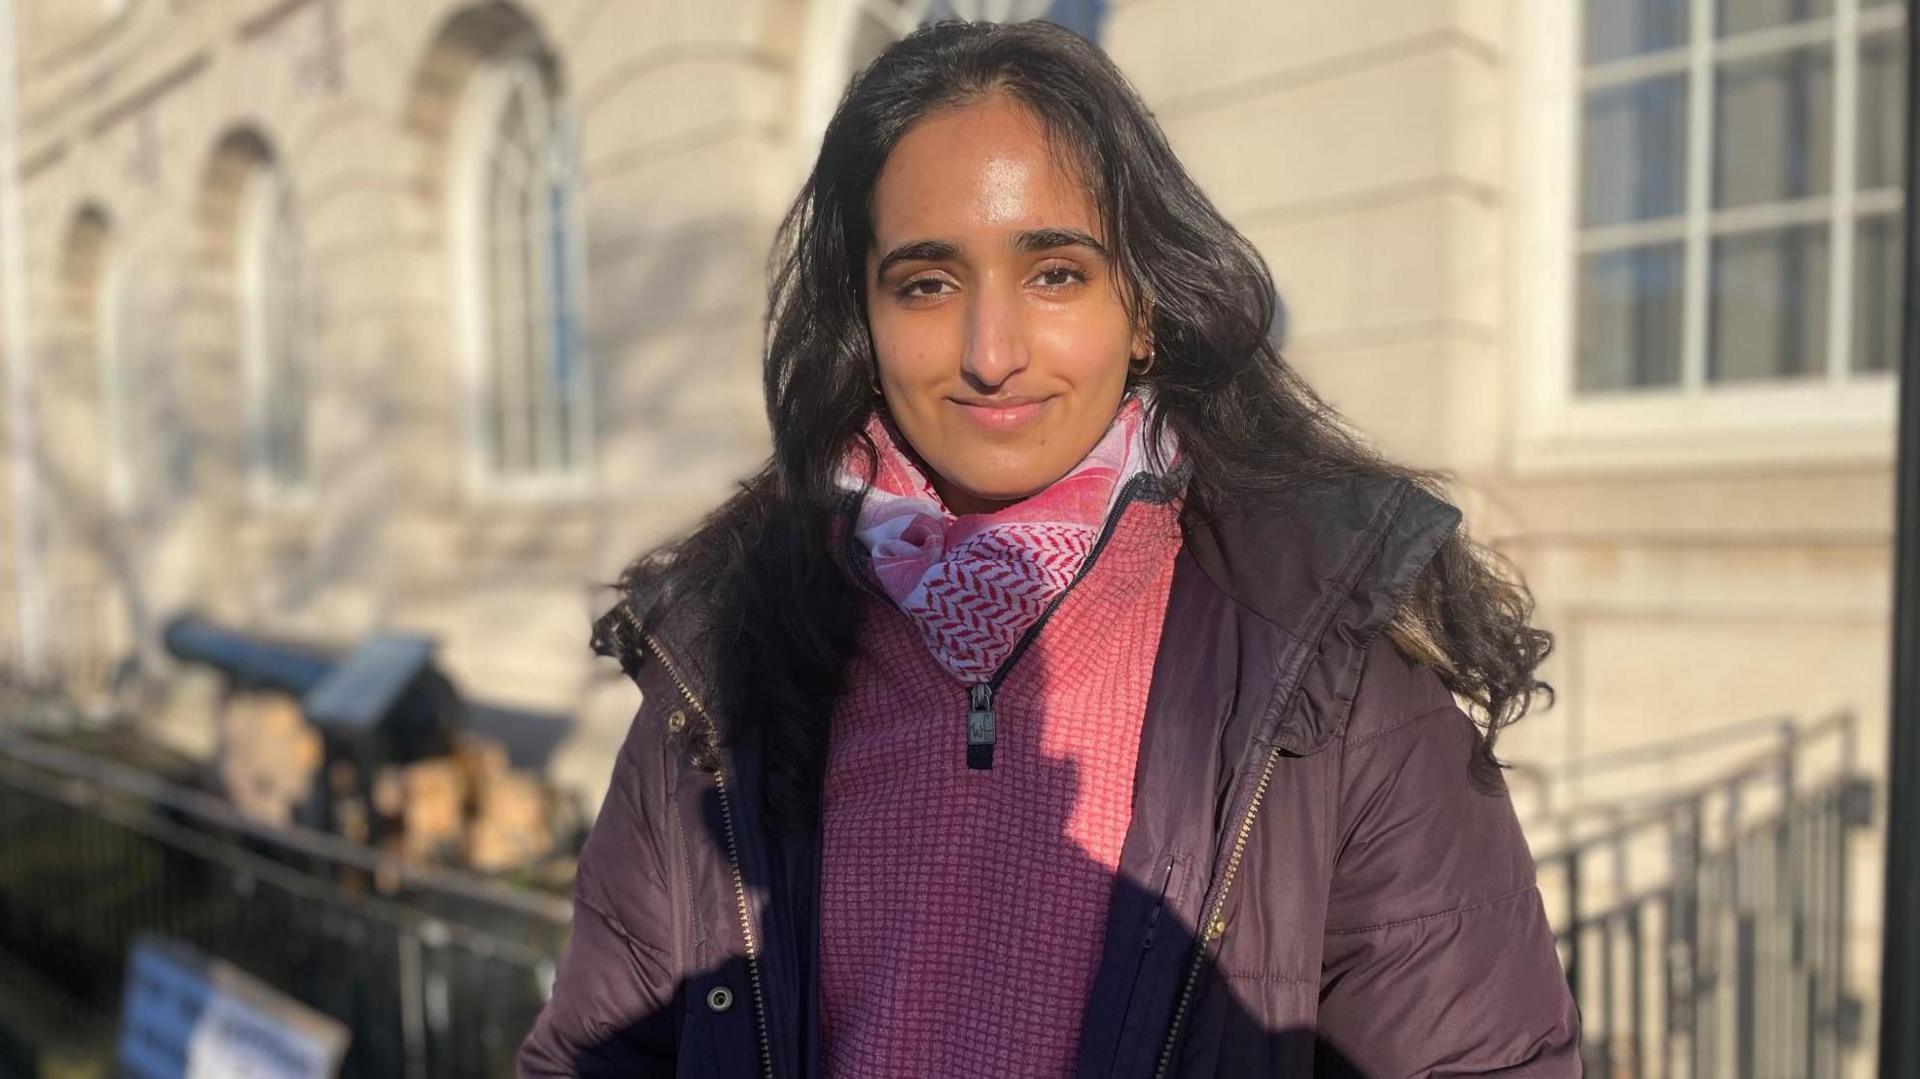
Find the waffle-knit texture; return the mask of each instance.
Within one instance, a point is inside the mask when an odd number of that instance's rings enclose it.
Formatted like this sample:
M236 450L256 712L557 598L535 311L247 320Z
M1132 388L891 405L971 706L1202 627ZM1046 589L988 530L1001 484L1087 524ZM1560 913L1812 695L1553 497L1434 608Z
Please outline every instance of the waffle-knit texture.
M1175 506L1135 500L1122 514L1108 543L1015 664L996 695L996 749L990 771L966 767L967 686L943 670L912 623L885 599L864 596L858 646L848 668L849 688L833 717L824 793L820 976L824 1058L829 1076L1012 1077L1071 1075L1082 1016L1102 950L1109 898L1128 826L1142 722L1180 539Z

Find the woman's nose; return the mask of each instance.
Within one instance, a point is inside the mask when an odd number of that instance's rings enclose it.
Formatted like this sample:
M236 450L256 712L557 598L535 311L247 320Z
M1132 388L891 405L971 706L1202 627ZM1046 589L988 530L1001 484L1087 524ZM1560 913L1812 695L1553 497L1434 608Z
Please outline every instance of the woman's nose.
M997 389L1010 377L1027 367L1028 350L1022 330L1020 305L1017 297L1001 295L999 289L977 289L968 316L967 339L963 360L963 370L966 376L984 390Z

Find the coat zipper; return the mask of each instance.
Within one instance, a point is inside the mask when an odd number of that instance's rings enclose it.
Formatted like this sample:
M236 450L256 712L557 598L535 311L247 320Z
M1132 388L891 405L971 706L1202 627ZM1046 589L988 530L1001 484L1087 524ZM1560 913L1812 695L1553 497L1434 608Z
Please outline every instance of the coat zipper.
M1196 990L1208 948L1224 934L1226 927L1223 916L1226 902L1244 855L1246 845L1281 754L1280 748L1276 745L1269 748L1250 801L1236 828L1233 846L1216 893L1206 908L1206 914L1196 940L1188 970L1155 1073L1155 1079L1165 1079L1169 1074L1184 1022ZM1384 623L1367 636L1360 650L1363 656L1386 628Z
M1109 511L1094 545L1066 588L1051 600L1036 622L1026 630L1006 659L988 680L969 685L966 729L967 767L976 770L991 770L996 733L994 697L1016 664L1065 599L1086 576L1110 539L1118 520L1146 484L1165 482L1150 473L1141 473L1123 487Z
M756 1023L764 1076L769 1079L774 1077L771 1048L761 979L758 962L758 949L753 933L734 832L734 824L724 772L716 773L716 788L719 794L734 890L745 944L751 985L753 991Z
M1233 847L1219 888L1212 902L1208 906L1202 929L1194 946L1189 967L1155 1074L1156 1079L1164 1079L1168 1075L1185 1017L1196 989L1208 946L1224 934L1225 926L1222 917L1227 897L1243 857L1252 826L1271 780L1280 752L1277 746L1268 751L1251 801L1236 830Z
M762 1068L765 1079L775 1079L766 1009L758 960L758 947L752 924L739 857L733 816L723 767L716 772L716 785L722 813L724 837L750 977ZM623 618L656 655L670 679L690 706L711 723L710 716L668 656L667 651L654 635L643 630L623 603L619 608Z

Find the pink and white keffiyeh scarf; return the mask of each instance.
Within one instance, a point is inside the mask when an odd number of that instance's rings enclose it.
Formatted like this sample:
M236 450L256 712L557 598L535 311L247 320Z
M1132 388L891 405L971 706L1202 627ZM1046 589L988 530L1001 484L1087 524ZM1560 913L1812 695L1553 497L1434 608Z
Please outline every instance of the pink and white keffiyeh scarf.
M1129 482L1153 465L1147 442L1146 403L1131 396L1093 450L1066 475L1042 491L994 513L956 516L946 509L930 481L896 440L890 426L877 413L866 429L879 451L875 477L867 482L864 455L850 454L839 479L844 489L867 492L853 527L856 538L869 554L874 577L888 597L914 622L938 662L957 679L970 684L990 679L1052 602L1071 586L1092 551L1114 505ZM1158 459L1171 465L1171 444Z

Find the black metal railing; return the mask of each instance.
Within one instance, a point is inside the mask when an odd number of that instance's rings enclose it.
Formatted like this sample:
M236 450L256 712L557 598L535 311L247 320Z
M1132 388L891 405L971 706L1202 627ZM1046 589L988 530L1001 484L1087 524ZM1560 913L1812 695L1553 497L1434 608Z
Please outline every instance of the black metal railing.
M400 864L329 835L262 826L236 814L226 803L127 768L26 740L0 738L0 949L23 961L102 1016L117 1015L127 952L138 933L156 933L186 941L346 1024L352 1037L341 1075L415 1077L510 1075L514 1051L545 998L570 919L565 900L461 874Z
M125 767L22 738L0 736L0 949L28 963L102 1015L118 1012L126 953L136 935L147 931L186 940L348 1025L353 1037L343 1075L419 1077L509 1075L514 1049L544 1002L570 917L564 898L390 860L331 835L263 826L238 815L226 803ZM1862 1051L1862 1010L1848 983L1851 841L1872 819L1873 788L1855 770L1855 721L1844 713L1808 727L1775 722L1589 760L1576 791L1613 790L1608 800L1542 799L1555 808L1528 821L1566 972L1582 1010L1587 1071L1594 1076L1836 1076ZM1704 779L1663 786L1621 778L1635 768L1661 769L1711 743L1735 753L1759 739L1767 743Z
M1536 840L1557 830L1563 839L1537 855L1568 979L1581 1006L1587 1071L1594 1076L1838 1076L1861 1048L1861 1007L1848 982L1851 839L1871 822L1873 790L1854 767L1855 718L1843 713L1809 726L1775 724L1768 747L1729 764L1717 777L1659 793L1636 793L1611 801L1578 802L1529 827ZM1608 766L1623 769L1669 764L1674 753L1694 752L1697 737L1683 747L1655 745L1617 759Z

